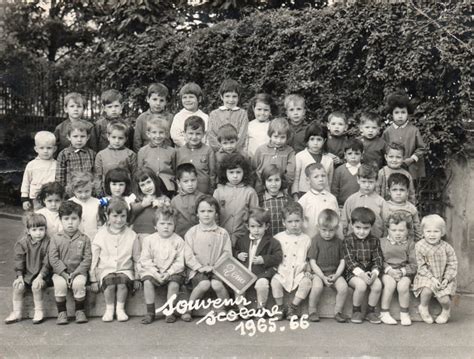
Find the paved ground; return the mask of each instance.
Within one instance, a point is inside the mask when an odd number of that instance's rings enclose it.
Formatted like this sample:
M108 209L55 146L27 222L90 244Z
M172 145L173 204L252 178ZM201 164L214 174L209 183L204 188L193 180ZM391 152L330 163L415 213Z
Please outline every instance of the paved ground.
M2 321L8 314L9 308L0 306L0 357L117 357L224 356L270 357L334 356L459 357L474 358L474 296L462 296L453 313L450 323L443 326L418 323L406 328L402 326L338 324L329 318L306 329L290 330L288 322L280 322L276 333L259 333L252 337L242 336L235 329L238 323L220 323L213 325L178 322L174 324L166 324L161 321L149 326L140 325L140 318L133 318L127 323L102 323L99 318L92 319L88 325L78 325L72 323L65 327L58 327L53 318L40 325L32 325L30 320L7 326ZM0 218L0 287L10 286L14 275L12 271L12 246L22 228L21 222ZM280 327L285 327L285 331L280 331Z

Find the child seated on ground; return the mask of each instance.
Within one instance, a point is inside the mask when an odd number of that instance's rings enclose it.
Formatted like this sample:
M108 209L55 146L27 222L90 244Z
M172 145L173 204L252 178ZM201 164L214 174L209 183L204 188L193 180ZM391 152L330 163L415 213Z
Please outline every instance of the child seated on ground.
M107 127L107 138L108 146L96 154L94 168L95 174L100 182L102 188L106 173L110 170L119 167L127 169L130 173L134 173L137 167L137 155L130 149L125 146L128 136L128 127L124 122L117 120L108 122Z
M283 259L271 281L272 294L279 309L279 314L276 315L277 320L281 320L286 317L289 321L292 317L298 317L298 310L299 306L309 294L312 284L310 279L311 275L307 267L307 259L308 251L311 245L311 239L306 234L302 233L303 219L304 218L302 205L292 201L283 211L283 223L286 230L276 235L275 239L279 241L281 245L283 253ZM284 292L290 293L296 291L293 299L286 309L283 306Z
M390 200L390 193L388 183L388 178L395 173L400 173L406 176L409 180L408 195L408 199L412 204L416 205L416 196L414 184L411 174L406 169L402 168L405 149L401 143L391 142L386 145L386 153L385 157L387 165L378 171L378 178L376 186L376 192L378 193L386 200Z
M399 142L404 145L405 151L403 161L414 180L425 176L425 170L424 157L427 151L427 148L424 142L421 134L418 128L409 122L409 114L412 114L414 110L413 106L406 94L394 93L387 97L387 109L393 120L392 124L386 128L382 136L386 143Z
M232 79L226 79L221 83L219 90L219 95L223 103L218 109L214 110L210 113L209 119L208 138L209 144L214 151L218 150L220 146L217 140L217 135L219 128L225 124L232 124L238 131L238 137L237 148L243 151L246 147L248 128L248 121L247 112L239 107L238 106L241 94L241 87L239 83Z
M225 229L217 225L216 221L220 214L220 209L218 201L210 195L203 195L198 200L196 204L196 214L199 220L199 224L192 227L185 235L185 263L188 270L188 279L191 283L193 288L189 298L189 302L193 303L204 296L211 287L219 299L229 299L229 293L221 280L217 278L213 272L213 267L223 256L227 255L232 256L232 247L230 237ZM188 322L192 321L191 311L182 315L182 320Z
M78 204L71 201L64 201L59 209L59 215L64 229L50 239L49 254L49 261L52 268L55 297L58 313L56 324L61 325L68 324L68 319L66 305L66 298L68 289L72 290L75 303L75 319L76 323L84 323L88 322L85 312L86 286L88 272L90 268L92 259L90 239L78 230L81 221L82 211L82 207Z
M166 188L165 194L171 197L176 191L174 179L176 166L176 149L168 144L167 140L169 137L169 124L165 119L154 116L150 116L146 124L146 135L149 140L148 144L141 148L138 153L137 160L138 168L146 167L152 169L156 175L160 177Z
M305 149L307 141L305 139L305 134L307 126L306 115L305 99L301 96L296 94L290 94L285 97L284 102L284 107L286 112L286 116L291 127L291 134L288 140L288 145L294 149L295 153L299 153Z
M312 238L312 244L308 254L309 262L313 273L312 288L309 297L309 321L314 322L319 322L319 315L317 309L318 303L325 286L336 289L335 320L340 323L344 323L348 321L343 312L344 306L348 292L348 287L343 275L345 267L343 247L342 241L338 238L337 233L339 226L339 217L336 211L329 209L325 209L318 215L318 234Z
M408 177L401 173L392 173L387 181L390 195L390 200L384 202L382 206L382 219L385 224L385 228L387 228L387 221L391 214L397 212L402 212L409 216L412 224L409 230L409 237L414 240L417 241L421 239L422 235L420 227L420 221L417 208L412 203L408 202L409 185L409 181ZM384 234L386 234L385 230Z
M128 206L124 200L117 198L112 198L107 208L107 224L100 228L92 242L92 264L90 267L91 290L96 293L98 292L100 287L104 292L106 309L102 319L105 323L113 321L114 315L114 306L116 316L118 321L128 321L128 316L125 311L125 305L128 293L131 289L138 290L141 284L138 278L137 268L140 255L140 247L137 235L134 231L127 226Z
M63 229L61 220L58 212L62 202L64 198L64 189L59 183L55 182L50 182L44 184L41 188L38 195L38 199L40 203L43 207L35 212L41 214L46 218L47 225L46 227L49 238L61 231Z
M171 199L171 206L176 210L175 227L175 232L183 238L187 231L194 225L198 224L198 220L195 213L195 207L197 199L204 194L197 190L197 171L194 165L190 163L183 163L177 167L176 173L176 177L178 188L178 194Z
M340 112L332 112L328 117L327 127L329 132L327 140L326 147L328 153L331 157L333 161L335 167L340 166L344 161L344 155L345 141L347 140L347 136L346 132L348 128L348 119L344 113Z
M307 166L313 163L320 163L325 169L327 176L327 182L325 187L328 191L332 182L333 172L333 162L331 157L325 153L325 145L327 137L327 133L326 128L314 122L308 126L307 126L304 139L307 148L296 154L295 161L296 163L295 178L294 182L291 188L291 193L296 201L300 198L310 189L309 184L306 179L305 170Z
M379 169L382 168L384 163L385 147L386 143L379 135L380 130L382 123L381 117L375 113L371 112L363 112L360 116L359 126L360 134L359 138L363 145L363 163L370 164L375 166Z
M269 142L268 131L271 116L275 116L277 109L275 103L270 95L264 93L260 93L255 95L250 102L248 109L248 117L249 121L248 130L248 137L246 153L250 158L254 156L256 149L263 143Z
M73 122L68 126L67 137L70 142L69 146L60 152L57 158L57 163L55 180L65 187L70 183L72 174L74 172L88 172L92 173L94 169L95 152L91 149L86 147L87 142L90 137L90 128L86 121L79 120L74 122Z
M143 241L139 264L139 274L143 284L147 315L141 320L142 324L151 324L155 318L155 291L156 287L167 286L167 300L169 300L174 294L177 297L180 287L184 282L186 277L184 261L184 240L174 232L175 224L175 220L177 212L170 206L164 205L157 208L153 222L157 232L146 237ZM174 314L166 315L165 321L168 323L173 323L177 320Z
M246 158L248 158L247 154L244 154L241 150L237 149L238 133L234 126L228 124L224 124L218 131L218 141L221 146L215 153L217 172L219 168L223 163L228 155L236 153L236 154L240 154Z
M375 222L372 228L372 233L376 238L380 238L383 234L384 229L383 225L383 221L381 217L382 211L382 207L384 203L384 199L375 192L375 188L377 179L377 173L376 168L370 165L363 164L359 168L357 174L358 182L360 187L359 191L349 196L344 205L341 214L341 220L344 235L352 232L352 228L349 220L354 209L358 207L363 207L371 209L375 216Z
M293 183L295 176L295 153L293 149L287 145L287 141L290 134L290 127L287 120L283 118L276 118L270 122L268 133L270 139L268 143L264 143L258 147L252 160L252 166L256 173L257 177L257 182L254 186L258 194L264 191L264 184L262 181L261 175L264 168L272 164L277 165L285 175L285 176L291 185Z
M239 238L234 248L235 257L257 276L257 280L254 285L257 297L257 308L265 308L268 298L271 279L276 274L276 268L282 261L283 255L280 243L270 234L270 222L271 218L269 212L262 208L255 207L250 209L247 223L247 227L249 232L248 236ZM245 296L244 292L239 296Z
M95 135L92 130L94 125L91 122L83 120L84 106L85 101L82 95L75 92L70 92L64 98L64 111L68 118L55 127L54 134L56 139L57 153L70 146L69 132L70 134L70 125L79 121L83 122L86 130L90 137L88 137L84 145L95 151L96 147L95 146L97 142Z
M312 239L318 232L318 218L321 212L326 209L331 209L337 212L339 209L336 197L326 190L327 186L327 176L324 168L321 163L312 163L306 167L305 172L307 181L310 187L309 191L300 198L298 202L302 207L304 212L304 232Z
M186 140L186 144L177 150L176 159L176 165L178 166L184 163L190 163L194 165L198 174L198 190L203 193L208 194L212 193L216 184L216 172L217 172L215 156L213 149L202 142L205 132L205 124L203 118L196 116L190 116L185 121L184 128Z
M417 272L413 284L413 288L415 296L420 298L419 312L422 319L429 324L433 323L433 319L429 312L430 299L434 296L440 304L442 308L441 314L436 318L435 322L439 324L445 324L449 320L451 308L451 296L455 295L456 287L457 266L458 264L456 255L452 246L445 241L446 237L446 222L438 215L428 215L423 218L421 222L421 227L423 234L423 239L416 243L415 250L417 265Z
M38 199L38 194L43 184L50 182L54 182L55 178L57 162L53 157L56 150L56 139L53 133L46 131L38 131L35 136L35 145L34 149L38 156L27 164L24 172L20 192L21 190L21 199L24 210L37 209L41 208L41 205Z
M13 310L9 316L5 319L5 324L11 324L22 320L23 300L25 291L31 289L33 295L34 309L33 324L38 324L42 322L44 318L43 299L43 292L48 285L51 285L51 276L49 263L48 259L49 239L46 232L47 224L46 219L42 214L30 213L25 217L26 233L18 239L14 247L14 267L16 274L16 278L13 283Z
M345 271L345 278L350 287L354 288L353 299L353 311L351 321L352 323L361 324L365 318L361 312L361 306L366 293L369 289L367 311L365 319L373 324L377 324L381 323L379 317L375 312L375 308L379 300L382 289L382 284L379 278L380 273L383 269L383 257L379 239L370 233L376 219L374 212L370 208L358 207L351 212L351 224L353 229L352 233L345 237L343 244L344 251Z
M202 118L205 124L205 129L207 127L209 116L200 109L199 110L199 105L203 98L203 94L200 86L195 83L191 82L186 84L179 90L179 97L183 106L183 108L174 116L170 130L170 136L176 147L181 147L185 145L186 139L184 132L184 123L187 118L191 116L197 116ZM206 142L204 135L203 142Z
M150 141L146 133L147 131L147 122L152 117L158 117L162 118L167 122L169 127L173 119L173 115L166 110L169 93L168 88L164 85L160 83L151 83L148 88L146 100L149 106L149 109L138 116L135 123L133 147L134 152L138 153L138 151ZM167 145L171 145L171 142L168 138L166 141Z
M408 235L412 224L411 217L402 212L396 212L389 215L386 222L389 234L385 237L381 238L380 243L384 259L383 266L384 271L382 277L383 289L381 303L381 313L380 318L383 323L388 324L397 324L397 321L390 315L390 306L395 290L398 292L398 297L400 308L400 316L401 324L406 326L411 325L411 320L409 312L410 294L410 288L412 280L416 272L415 243Z

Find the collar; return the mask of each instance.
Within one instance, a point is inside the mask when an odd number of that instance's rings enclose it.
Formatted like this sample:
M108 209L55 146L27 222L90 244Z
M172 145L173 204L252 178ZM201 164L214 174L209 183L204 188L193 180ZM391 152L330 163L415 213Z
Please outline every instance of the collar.
M272 144L270 143L272 142L268 142L267 145L267 147L276 151L283 151L286 147L287 145L286 144L280 147L276 147Z
M183 191L183 190L179 188L178 190L178 194L181 196L195 196L198 192L197 188L196 191L193 193L187 193Z
M38 156L33 160L44 161L55 161L54 158L48 159L44 160L46 159L42 159Z
M110 230L110 225L107 225L106 228L108 233L112 235L118 235L122 233L126 230L127 226L126 225L118 232L114 232Z
M337 136L333 135L328 133L328 139L338 139L343 140L346 135L346 133L342 133L341 135Z
M311 188L310 189L309 191L313 194L316 195L326 195L327 193L327 191L323 189L322 191L317 191Z
M111 147L110 143L107 147L109 149L113 151L119 151L125 149L125 146L123 146L119 148L115 148Z
M165 148L167 147L165 142L167 141L165 139L161 144L157 145L151 143L153 142L150 142L148 143L151 148Z
M220 105L219 110L224 111L236 111L240 110L240 107L237 106L231 109L225 106L221 106Z
M235 149L231 152L229 153L223 150L225 149L221 148L223 147L219 148L217 152L220 153L228 154L228 155L232 154L239 153L237 149Z
M392 245L406 245L408 241L407 239L406 239L402 241L396 241L393 239L392 239L388 234L387 239Z
M293 127L293 130L303 128L301 127L305 127L305 121L304 119L297 125L296 125L292 123L289 120L289 124Z
M188 149L193 150L200 149L203 145L203 143L201 142L196 146L195 147L191 147L187 141L185 144L185 145Z
M62 232L66 238L67 238L72 241L73 241L80 237L81 233L78 229L72 236L68 234L64 231Z
M255 238L253 235L249 234L249 238L251 241L252 242L256 242L258 243L263 237L259 239Z
M227 181L226 186L233 188L240 188L245 187L245 184L242 182L238 183L240 184L234 185L233 185L228 182Z
M200 222L198 225L200 230L204 232L209 232L216 231L218 228L217 224L215 224L210 227L204 227Z
M393 125L395 129L403 128L407 127L407 126L409 122L408 119L403 125L399 126L394 123L391 124Z
M86 147L83 147L79 149L77 149L73 147L72 148L72 144L71 146L70 144L68 148L70 152L78 153L81 152L86 152Z
M356 173L357 173L358 170L361 165L361 163L360 163L355 166L351 165L348 163L345 164L345 165L348 170L352 172L352 171Z
M375 194L375 191L369 194L364 194L360 192L360 190L357 192L359 197L369 197Z
M31 243L34 245L40 244L43 240L45 238L47 237L42 237L44 238L36 241L32 240L34 239L30 236L32 235L27 234L29 235L27 235Z
M267 200L275 198L279 198L284 197L284 193L281 191L280 190L276 196L272 196L268 191L265 191L264 195L264 199Z

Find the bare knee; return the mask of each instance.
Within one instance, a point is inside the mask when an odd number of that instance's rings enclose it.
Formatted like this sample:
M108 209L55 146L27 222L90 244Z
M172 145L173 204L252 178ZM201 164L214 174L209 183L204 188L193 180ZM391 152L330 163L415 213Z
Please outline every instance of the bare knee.
M224 289L224 287L223 283L217 280L212 279L211 282L211 286L214 291L220 291Z
M449 305L451 300L450 301L450 297L447 295L437 298L438 302L442 305Z
M381 292L382 288L382 284L380 280L381 279L376 278L374 282L372 283L370 287L371 287L371 291L377 292Z
M259 278L261 279L258 279L255 285L255 288L258 290L268 290L270 285L268 279L264 278Z
M199 283L197 287L198 288L202 291L206 291L210 289L211 287L211 282L208 280L204 280L200 282Z

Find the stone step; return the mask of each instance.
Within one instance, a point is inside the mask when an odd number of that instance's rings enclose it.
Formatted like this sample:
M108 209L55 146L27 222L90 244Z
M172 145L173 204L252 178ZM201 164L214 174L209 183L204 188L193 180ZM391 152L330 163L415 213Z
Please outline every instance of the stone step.
M105 303L103 293L96 294L88 291L86 303L86 312L89 317L101 317L105 311ZM330 288L325 288L322 294L318 309L321 318L334 318L335 291ZM126 305L126 312L131 316L142 316L146 314L146 309L142 289L133 295L129 295ZM6 317L12 309L12 288L8 287L0 287L0 303L1 313ZM53 288L47 288L44 294L44 309L46 317L57 317L57 312ZM25 317L32 318L34 309L32 296L31 292L26 292L24 301L23 316ZM421 321L418 311L419 299L412 295L410 303L410 313L413 321ZM165 304L166 300L166 288L159 288L156 294L156 309ZM390 311L395 319L399 319L399 307L398 300L395 295L392 301ZM350 289L344 308L344 314L350 316L352 312L352 290ZM68 293L67 302L68 316L74 316L74 302L71 293ZM441 309L437 301L433 300L430 306L430 312L434 315L440 314ZM189 291L183 286L178 298L184 300L189 297ZM252 301L253 306L255 302L255 293L252 289L248 294L248 299ZM199 309L199 311L192 313L196 316L204 316L208 310ZM307 313L307 299L301 307L301 314ZM269 308L275 304L271 295L267 307ZM294 293L285 296L285 304L293 297ZM215 298L214 294L210 293L209 298Z

